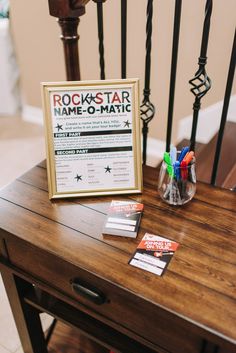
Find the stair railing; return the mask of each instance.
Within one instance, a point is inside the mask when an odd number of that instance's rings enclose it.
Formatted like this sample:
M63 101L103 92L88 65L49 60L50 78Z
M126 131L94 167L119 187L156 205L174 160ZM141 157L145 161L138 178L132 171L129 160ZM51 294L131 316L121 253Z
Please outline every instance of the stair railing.
M219 163L222 144L224 133L225 126L227 118L228 110L231 94L234 76L235 72L236 54L236 28L235 31L231 56L226 86L223 105L220 127L217 141L214 160L213 165L211 180L211 184L214 185L216 184L216 180L218 167ZM236 187L236 183L235 181L235 185Z
M205 66L207 62L207 50L209 37L210 27L210 23L212 11L212 0L207 0L205 10L205 17L204 21L202 38L200 55L198 61L199 68L195 74L194 78L189 81L190 85L192 85L191 92L195 95L195 100L193 106L193 118L191 136L190 140L191 144L190 145L190 149L194 151L195 150L196 136L198 119L199 113L201 106L201 100L206 94L211 87L211 81L206 72Z
M66 67L66 72L67 80L80 80L80 74L78 48L78 38L77 29L79 22L81 16L85 14L85 7L89 0L48 0L49 5L50 15L57 17L62 31L61 38L63 42ZM206 72L207 54L213 3L213 0L206 0L200 55L198 61L198 69L193 77L189 82L192 87L191 90L195 97L193 105L193 117L190 141L190 147L193 151L195 148L197 128L199 112L201 107L201 100L206 94L211 87L211 80ZM143 98L140 110L140 116L143 123L143 164L146 164L147 154L147 143L149 124L154 117L155 113L155 105L150 101L151 91L150 87L151 71L152 26L153 18L153 0L147 0L146 23L146 46L145 69L145 80L143 92ZM175 6L172 45L172 53L170 75L169 96L166 141L166 150L169 151L171 142L176 77L181 19L182 0L175 0ZM236 57L236 40L234 35L234 40L230 63L224 99L222 114L211 179L211 184L215 185L223 137L234 76ZM121 8L121 78L127 78L127 20L128 16L127 9L127 0L120 0ZM103 6L106 0L93 0L97 6L97 19L98 27L100 75L100 79L105 79L105 58L104 41L103 18Z

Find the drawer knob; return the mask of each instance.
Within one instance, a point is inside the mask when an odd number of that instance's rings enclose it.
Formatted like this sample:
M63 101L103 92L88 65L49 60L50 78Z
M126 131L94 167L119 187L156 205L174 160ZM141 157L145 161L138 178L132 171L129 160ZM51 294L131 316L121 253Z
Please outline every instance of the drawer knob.
M72 288L74 292L83 297L87 299L96 304L100 305L106 302L106 298L104 294L100 291L88 284L84 282L79 279L75 279L71 281Z

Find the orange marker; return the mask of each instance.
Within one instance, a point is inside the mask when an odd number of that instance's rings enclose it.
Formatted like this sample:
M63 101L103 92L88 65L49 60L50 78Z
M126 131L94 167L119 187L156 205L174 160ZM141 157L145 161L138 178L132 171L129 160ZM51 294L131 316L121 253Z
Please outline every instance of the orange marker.
M187 166L191 161L194 156L194 152L192 151L191 151L187 153L183 160L184 162L185 160L186 164Z

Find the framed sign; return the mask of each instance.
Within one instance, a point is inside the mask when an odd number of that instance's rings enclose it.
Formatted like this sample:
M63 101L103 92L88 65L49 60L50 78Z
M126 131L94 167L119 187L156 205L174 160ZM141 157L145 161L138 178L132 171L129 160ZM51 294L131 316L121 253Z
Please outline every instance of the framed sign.
M136 78L127 80L105 81L78 81L51 83L42 83L42 91L46 138L48 182L50 199L63 197L104 195L134 193L140 193L142 189L141 146L141 140L139 110L139 82Z

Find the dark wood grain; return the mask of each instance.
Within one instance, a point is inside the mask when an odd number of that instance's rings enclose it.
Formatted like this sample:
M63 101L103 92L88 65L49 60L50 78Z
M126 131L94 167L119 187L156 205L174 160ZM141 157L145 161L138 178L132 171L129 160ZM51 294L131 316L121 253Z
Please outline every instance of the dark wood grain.
M232 189L236 188L236 163L235 163L231 170L229 172L225 180L224 179L223 187L231 189L232 187Z
M79 26L80 19L76 17L74 18L59 18L58 23L61 29L61 39L63 43L64 54L65 60L66 73L66 77L68 81L77 80L81 79L80 69L79 56L79 51L78 44L79 36L77 32L78 24Z
M170 237L178 241L182 241L188 234L188 242L187 246L194 247L199 251L214 257L221 251L221 259L235 263L235 259L232 253L233 249L234 241L229 238L229 234L235 234L236 228L233 212L216 207L213 209L209 204L194 200L183 208L179 209L174 208L163 203L158 196L155 190L146 188L147 192L143 196L131 197L137 200L145 203L144 217L141 222L141 228L136 243L140 241L140 239L146 231L157 233ZM14 196L21 206L28 204L32 210L33 204L39 205L43 215L55 220L59 211L62 217L60 219L63 224L68 225L68 212L72 212L69 223L72 228L77 229L78 222L80 225L80 230L84 232L86 227L90 228L89 236L94 236L121 248L126 248L131 242L127 239L119 239L112 237L103 237L101 233L103 224L105 217L104 215L107 210L109 203L114 197L101 198L100 203L97 198L91 199L85 199L65 201L57 201L52 204L48 199L47 193L43 194L36 189L32 190L26 186L19 186L17 190L18 195L11 196L14 191L14 185L12 185L11 190L6 190L9 200L14 200ZM91 216L87 211L87 207L92 210L96 211L93 217L96 217L96 228L91 221ZM79 213L73 216L73 209L81 210L82 222ZM214 227L218 227L220 231L216 233L213 227L212 219L216 220ZM32 180L36 182L38 171L35 176L31 173ZM35 198L28 200L28 195L32 192ZM226 237L228 241L222 250L222 244ZM80 202L80 205L76 206L76 202ZM57 211L56 216L54 211L55 207ZM211 244L211 248L209 252L209 244ZM181 218L178 216L181 211ZM40 194L40 199L36 196ZM37 200L37 204L32 200ZM185 220L184 225L182 216ZM173 222L168 221L172 218ZM226 229L226 220L228 224Z
M208 183L198 182L197 185L197 192L193 199L198 199L215 207L225 208L229 210L235 211L236 207L236 198L232 197L232 193L230 190L226 190L219 187L209 185ZM144 183L153 186L156 190L157 185L159 169L146 166L143 172L144 174ZM42 163L41 166L45 168L45 163Z
M79 36L77 32L77 28L80 20L79 17L85 14L85 6L89 0L75 0L71 1L65 0L48 0L49 8L50 15L58 18L58 22L61 28L61 33L62 33L60 37L63 43L65 61L66 73L67 80L80 80L81 77L80 72L79 60L78 43Z
M18 278L8 271L4 269L1 269L1 273L3 281L12 310L14 318L16 324L18 329L18 333L20 337L22 346L25 352L34 353L47 353L46 345L43 339L43 333L41 323L39 316L39 312L33 310L31 306L24 302L24 292L28 291L30 287L28 283Z
M194 199L200 200L210 205L214 206L214 208L219 207L222 209L226 209L230 210L234 212L236 208L236 198L232 198L232 191L223 189L219 187L214 186L201 182L197 183L197 192ZM45 173L44 169L46 169L46 163L47 162L43 161L38 165L39 169L34 168L25 174L20 177L19 180L33 185L47 191L48 189L47 179L45 179ZM146 166L143 172L144 178L144 184L148 186L152 186L153 190L157 190L158 177L159 169ZM82 201L88 203L91 202L95 202L89 197L89 201L86 199ZM170 208L175 208L174 206L170 206ZM159 198L158 194L156 193L157 198ZM96 202L96 197L94 199Z
M54 275L53 281L63 287L62 278L59 276L65 272L62 269L55 260L51 259L51 262L49 262L41 255L43 254L39 252L39 248L35 253L31 248L30 254L33 256L26 256L26 248L21 248L20 243L16 243L17 249L11 250L11 242L9 242L9 253L13 260L18 258L18 266L22 266L21 264L25 263L26 269L31 268L33 264L30 261L35 260L38 265L36 269L35 268L36 272L43 276L45 276L52 267L50 278ZM188 286L186 286L186 280L183 279L182 282L180 279L176 280L175 276L171 276L173 284L173 288L169 290L167 285L163 289L163 293L154 292L155 295L160 294L163 296L170 291L170 294L177 287L178 289L178 282L181 283L181 281L185 292L179 293L179 299L176 294L175 298L178 304L182 306L186 299L186 303L190 302L189 301L188 295L191 294L192 287L190 282L189 285L189 291L187 290ZM201 301L201 289L196 287L195 289L196 293L192 293L192 296L194 296L193 302L197 303L198 308L197 313L200 316L204 314L206 308L203 307ZM215 316L216 309L217 305L212 305L212 308L209 308L212 313L211 314ZM57 278L55 268L60 268L58 280ZM211 296L210 294L209 300L213 303L215 299L214 297L215 295ZM131 277L133 278L135 272L138 272L137 275L140 276L140 271L135 270ZM227 303L219 303L219 305L222 309ZM49 238L51 237L49 231L49 223L46 222L48 229L48 233ZM77 247L81 247L81 239L80 237ZM45 232L41 224L40 227L36 226L43 232ZM16 250L19 250L19 255L16 254ZM65 264L67 271L69 266ZM191 309L191 307L187 306L186 309ZM223 308L220 313L224 314ZM114 311L114 315L117 316L116 311ZM42 266L42 273L39 271ZM99 257L98 255L98 262L100 262ZM77 261L81 259L79 254L79 258ZM141 283L137 283L139 287ZM136 291L139 289L135 288L134 290ZM206 302L207 306L211 303L207 303ZM82 248L82 254L83 252L83 246ZM22 256L19 259L18 256ZM118 302L115 299L114 302ZM217 320L217 317L215 317L215 320ZM143 331L143 325L141 329ZM124 279L123 277L119 280ZM94 249L97 253L95 247ZM121 259L121 254L119 256ZM126 259L125 263L128 261ZM142 319L142 324L144 321ZM96 266L96 263L93 265ZM150 286L154 285L154 283ZM119 313L120 307L118 311ZM117 276L116 279L117 282ZM155 280L155 278L152 279ZM27 222L26 225L27 227ZM43 245L45 244L40 244ZM29 258L29 263L28 259ZM97 265L98 268L98 263Z
M85 14L85 5L90 1L88 0L75 0L71 1L67 0L48 0L49 9L50 15L59 18L74 18L79 17Z
M27 294L25 301L39 310L43 307L50 313L57 317L63 313L63 317L62 320L78 328L79 331L85 336L90 338L99 344L105 347L111 347L113 351L120 353L128 353L132 352L137 353L155 353L153 352L162 353L168 353L167 351L153 345L154 349L149 348L150 343L144 346L136 341L125 336L119 332L97 320L92 318L83 312L76 310L69 305L59 300L55 300L53 304L47 304L51 302L51 297L46 293L41 293L41 299L36 298L32 292Z
M189 216L190 212L190 207L182 211L181 216L185 217L184 229L182 218L178 217L179 211L175 214L175 210L162 204L159 199L153 207L146 205L138 237L131 242L130 239L107 236L102 236L102 229L105 218L105 213L110 204L105 197L101 202L91 203L79 204L72 200L49 202L47 193L24 183L15 182L2 192L2 196L13 202L39 214L47 218L78 231L91 237L95 238L120 249L132 252L146 231L157 233L173 238L188 248L192 248L201 253L213 257L213 261L221 251L221 260L235 264L235 260L233 253L234 239L229 238L229 234L233 234L235 230L234 214L231 211L223 210L221 214L218 209L216 214L207 217L210 219L205 221L205 217L209 211L209 205L207 208L201 205L193 208L195 215L194 220ZM214 215L219 218L216 225L219 225L221 232L216 234L215 229L210 226L210 222ZM228 222L229 233L222 226L222 219ZM227 243L222 250L222 243L227 237ZM158 213L152 208L159 206ZM173 221L173 224L169 222L170 217ZM209 251L209 244L211 244L211 248ZM96 219L96 223L91 221ZM200 217L204 217L203 221ZM207 228L207 221L209 225Z
M54 332L49 344L48 348L50 353L59 353L57 352L66 353L109 353L108 349L102 347L88 338L81 334L77 328L69 326L59 321L58 321Z
M17 266L26 270L31 267L30 272L46 281L51 281L51 285L83 304L90 307L93 311L101 315L100 320L102 321L104 317L127 328L131 328L142 336L148 323L153 322L144 336L151 342L158 341L158 337L162 337L162 346L172 351L175 345L185 347L187 352L195 352L197 347L201 346L201 340L198 339L194 332L190 331L194 328L189 325L186 328L184 324L180 319L177 326L176 318L171 315L167 318L168 315L159 308L154 306L150 303L144 302L141 298L133 296L129 291L113 286L109 283L106 283L92 274L80 270L76 267L71 265L67 262L63 262L55 257L49 259L46 253L35 249L30 250L35 262L41 265L34 271L31 256L26 254L27 248L23 243L17 243L15 248L11 241L9 243L9 252L11 260L14 254L14 262ZM72 292L70 280L77 277L92 284L105 294L108 300L105 305L97 306L85 299ZM181 299L181 307L186 299L188 291L186 286L186 293L182 293L181 297L176 296L176 300ZM188 331L188 338L183 340L182 332ZM169 328L167 332L163 324L164 317L166 324ZM131 280L131 274L127 274L128 284ZM167 286L165 293L172 290ZM195 299L199 301L200 292ZM152 282L149 286L154 286L156 282ZM170 342L169 338L170 333L172 338ZM116 282L119 278L116 274ZM201 306L200 301L197 305ZM24 266L21 265L24 261Z
M147 173L147 184L145 181L144 194L141 196L130 196L130 198L146 203L154 207L163 209L170 213L175 215L181 212L182 216L189 218L189 214L191 211L191 218L203 224L209 224L212 226L211 218L215 218L214 226L218 226L224 233L225 228L222 225L222 218L226 218L228 223L232 225L233 234L236 230L234 219L234 212L228 212L223 208L234 211L236 207L236 202L235 198L232 198L231 191L225 192L222 189L216 188L214 195L219 195L216 197L217 205L213 208L211 203L205 201L211 199L210 195L214 187L209 187L205 190L200 182L199 187L200 189L193 201L189 204L184 205L181 209L163 203L158 194L156 188L158 175L156 171L156 176L155 180L149 180L148 178L150 173ZM45 178L45 172L42 168L38 168L31 171L28 176L23 176L19 179L25 183L29 183L36 187L47 191L47 181ZM74 201L88 207L99 210L102 212L106 213L107 205L102 206L102 202L97 202L99 198L83 198L78 201ZM106 202L110 202L112 199L125 198L125 197L114 196L112 197L103 198L102 201ZM209 196L197 196L207 192L206 190L208 190ZM218 208L221 199L223 206Z
M232 151L235 151L236 147L236 138L235 140L236 132L236 124L228 121L225 126L223 143L222 144L221 153L219 163L218 172L216 180L216 185L222 186L226 178L236 162L236 154ZM198 156L197 163L197 174L200 180L209 183L211 179L212 168L214 157L218 135L217 133L201 152Z
M188 204L183 207L172 207L162 202L156 191L158 173L155 169L148 167L144 169L144 191L142 195L100 197L49 201L48 196L45 164L43 162L0 192L0 225L6 242L10 260L16 267L43 282L45 286L67 298L72 305L79 305L87 309L89 314L131 335L135 333L137 341L145 339L171 352L180 352L174 347L182 347L182 351L187 353L200 352L204 339L225 348L224 352L234 352L236 336L234 326L236 319L235 266L236 224L235 219L236 201L233 193L199 183L197 196ZM149 232L167 237L181 243L163 277L158 277L128 265L128 261L145 232ZM137 239L102 236L102 228L110 201L115 198L120 199L132 198L144 203L144 211ZM109 299L108 303L99 307L77 296L71 289L70 280L78 275L104 292Z

